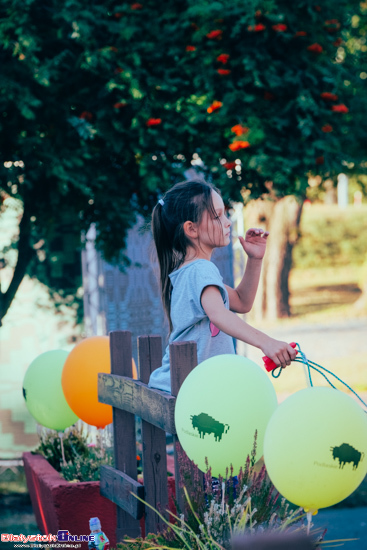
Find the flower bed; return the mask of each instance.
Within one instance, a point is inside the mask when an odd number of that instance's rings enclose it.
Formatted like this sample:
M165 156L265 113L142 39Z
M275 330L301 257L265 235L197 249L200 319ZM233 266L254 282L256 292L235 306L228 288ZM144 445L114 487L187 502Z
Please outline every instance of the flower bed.
M99 482L82 482L74 483L66 481L48 462L42 455L25 452L23 456L25 474L33 509L38 526L43 534L52 534L56 535L58 530L67 530L73 535L86 535L90 533L89 526L89 519L96 516L101 520L102 529L109 539L111 548L116 546L116 505L101 495ZM81 548L87 550L87 543L81 543Z

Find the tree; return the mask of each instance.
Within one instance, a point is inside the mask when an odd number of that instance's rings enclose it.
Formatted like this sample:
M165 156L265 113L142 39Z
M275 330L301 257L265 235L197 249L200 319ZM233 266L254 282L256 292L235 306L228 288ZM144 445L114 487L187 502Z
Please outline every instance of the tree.
M25 272L46 281L55 290L62 289L60 281L50 280L53 241L61 235L67 221L72 242L95 221L98 233L97 246L108 261L130 262L123 254L127 229L134 224L136 212L148 217L160 194L177 181L196 158L204 161L206 177L221 188L225 202L241 200L241 191L248 198L265 197L275 212L275 202L291 194L299 198L296 226L309 175L317 173L331 175L361 164L361 148L350 143L351 132L359 131L358 138L365 137L366 127L356 122L367 110L357 111L361 80L355 54L344 47L343 37L357 32L352 19L365 13L365 6L359 3L298 0L291 4L282 0L217 2L206 0L168 0L164 4L149 0L139 3L94 0L89 6L80 0L67 0L61 5L54 0L15 0L10 4L3 0L0 5L1 119L1 141L0 192L6 208L7 196L18 199L24 208L16 247L19 252L12 282L2 296L2 318L6 313ZM277 253L283 258L290 245L285 240ZM286 267L283 261L280 280L286 280Z

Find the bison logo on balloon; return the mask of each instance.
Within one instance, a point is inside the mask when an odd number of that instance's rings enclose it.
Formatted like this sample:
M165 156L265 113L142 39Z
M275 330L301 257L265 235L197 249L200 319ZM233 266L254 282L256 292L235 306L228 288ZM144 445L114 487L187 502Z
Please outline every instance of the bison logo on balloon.
M353 463L353 470L356 470L360 461L364 458L364 453L360 452L350 445L344 442L341 446L330 447L334 460L339 459L339 468L343 469L345 464L349 463Z
M215 441L219 442L222 438L224 432L225 435L229 429L229 425L219 422L209 415L205 413L201 413L198 415L190 416L193 428L198 430L200 436L203 440L206 434L214 434Z

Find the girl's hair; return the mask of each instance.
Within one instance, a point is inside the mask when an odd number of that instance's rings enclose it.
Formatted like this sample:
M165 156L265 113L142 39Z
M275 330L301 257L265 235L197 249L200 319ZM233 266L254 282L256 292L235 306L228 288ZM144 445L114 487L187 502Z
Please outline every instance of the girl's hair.
M203 181L190 180L175 184L163 197L163 206L159 201L154 208L152 214L152 233L157 253L160 270L161 296L165 312L169 322L170 334L173 329L170 313L172 286L169 274L180 267L185 260L188 245L194 246L190 239L186 236L183 226L186 221L201 224L203 213L207 210L212 218L217 217L212 200L212 191L221 192L216 187Z

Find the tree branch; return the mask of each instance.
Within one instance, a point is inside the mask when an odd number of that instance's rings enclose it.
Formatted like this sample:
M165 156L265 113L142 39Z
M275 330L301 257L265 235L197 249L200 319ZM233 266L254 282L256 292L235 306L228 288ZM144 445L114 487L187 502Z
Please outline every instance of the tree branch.
M30 220L25 203L24 206L23 215L19 227L18 252L18 257L11 281L8 288L5 293L0 293L0 326L2 326L2 320L8 311L18 289L23 279L34 252L30 244Z

